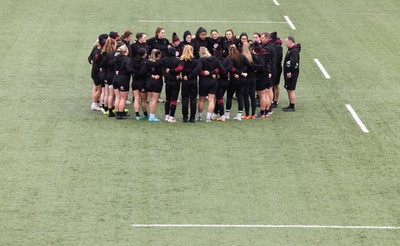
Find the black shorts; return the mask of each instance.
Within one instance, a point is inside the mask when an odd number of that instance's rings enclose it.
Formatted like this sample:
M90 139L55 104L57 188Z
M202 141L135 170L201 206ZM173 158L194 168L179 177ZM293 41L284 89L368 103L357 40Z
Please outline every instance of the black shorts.
M288 90L292 90L294 91L296 87L298 76L299 75L295 76L292 75L292 79L291 77L290 79L285 76L285 83L284 87Z
M99 71L95 69L92 69L91 74L91 76L94 82L94 85L97 86L101 85L101 83L99 75Z
M114 84L113 82L114 88L114 89L118 89L120 91L125 92L130 90L129 85L130 77L126 76L116 76L114 79Z
M208 94L216 94L217 90L217 83L215 82L211 83L208 83L199 85L199 96L204 97L208 96Z
M280 84L280 79L282 72L281 70L280 72L278 71L274 76L272 80L272 85L275 86Z
M257 79L256 86L256 91L262 91L266 89L268 89L268 82L264 79Z
M146 81L146 88L147 92L150 92L161 93L163 86L163 84L162 79L158 79L158 80L150 78L149 77Z
M132 82L132 90L138 90L143 93L146 93L147 91L146 85L146 81L144 80L135 80L135 78Z

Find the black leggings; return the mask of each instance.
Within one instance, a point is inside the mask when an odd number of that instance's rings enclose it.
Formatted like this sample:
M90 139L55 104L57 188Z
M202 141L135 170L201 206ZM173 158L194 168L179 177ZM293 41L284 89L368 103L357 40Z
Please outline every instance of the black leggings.
M255 95L256 87L256 78L248 78L246 82L245 90L244 95L244 100L245 112L248 117L249 115L249 106L250 108L249 98L249 96L251 100L252 114L250 115L255 115L256 109L256 99Z
M198 91L197 80L196 79L192 80L182 81L182 114L184 119L188 119L188 114L189 100L190 102L190 119L195 119L196 110L197 106L197 95Z
M222 116L224 115L224 106L223 99L224 95L228 88L228 81L226 80L220 80L222 79L218 80L218 85L216 94L216 98L217 104L214 108L214 114L218 114L219 113L221 117Z
M167 81L166 86L166 91L165 110L165 115L171 115L173 118L176 110L177 101L180 89L180 83L175 81L173 82Z
M238 111L243 111L243 107L245 86L245 80L243 79L237 79L239 80L234 79L236 80L231 80L231 82L229 84L227 92L227 102L226 109L229 110L231 109L232 103L233 94L236 92L236 94L238 101Z

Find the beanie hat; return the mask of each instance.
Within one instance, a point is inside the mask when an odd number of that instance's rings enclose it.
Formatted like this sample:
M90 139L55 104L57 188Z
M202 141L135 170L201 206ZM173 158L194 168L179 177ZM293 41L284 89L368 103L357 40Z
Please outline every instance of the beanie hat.
M271 32L270 34L270 38L274 40L275 41L278 39L277 32Z
M115 39L119 37L119 36L118 32L115 32L111 31L109 35L110 38Z
M169 47L167 50L167 55L170 56L175 57L176 55L176 49L173 47Z
M177 34L176 33L175 31L172 36L172 41L173 43L179 41L180 41L180 40Z

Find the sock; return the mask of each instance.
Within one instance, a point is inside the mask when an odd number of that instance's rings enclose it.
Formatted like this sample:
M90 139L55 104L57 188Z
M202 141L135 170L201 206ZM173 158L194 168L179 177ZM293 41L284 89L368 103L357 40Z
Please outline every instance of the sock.
M265 110L261 110L260 113L261 115L265 115Z
M139 112L135 112L136 116L139 117L139 115L140 117Z
M103 110L105 107L104 102L102 105Z
M242 111L238 111L238 117L241 117L242 115Z
M198 114L199 117L202 117L202 113L200 111Z
M207 119L210 119L211 117L211 113L207 113Z
M106 111L110 110L109 109L108 107L104 106L103 105L103 109Z
M219 118L225 119L225 115L223 115Z
M148 112L146 111L142 113L145 114L143 115L147 117L148 116Z
M155 114L150 114L150 118L155 118Z

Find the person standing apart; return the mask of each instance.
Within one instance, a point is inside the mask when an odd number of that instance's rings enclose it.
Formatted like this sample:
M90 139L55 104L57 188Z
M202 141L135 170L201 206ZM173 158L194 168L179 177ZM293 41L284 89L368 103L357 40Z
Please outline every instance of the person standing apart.
M285 112L295 112L295 90L299 74L300 53L301 49L301 45L295 43L295 39L291 36L288 36L285 40L285 44L288 49L284 61L284 71L285 87L287 91L289 99L290 104L286 107L282 108Z

